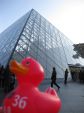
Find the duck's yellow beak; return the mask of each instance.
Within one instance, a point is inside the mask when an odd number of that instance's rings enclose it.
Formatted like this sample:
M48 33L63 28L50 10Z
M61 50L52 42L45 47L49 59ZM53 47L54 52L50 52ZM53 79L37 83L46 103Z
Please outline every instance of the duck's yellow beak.
M12 60L9 65L9 68L11 72L17 75L17 74L22 75L26 75L27 71L28 73L28 68L27 68L21 64L14 60Z

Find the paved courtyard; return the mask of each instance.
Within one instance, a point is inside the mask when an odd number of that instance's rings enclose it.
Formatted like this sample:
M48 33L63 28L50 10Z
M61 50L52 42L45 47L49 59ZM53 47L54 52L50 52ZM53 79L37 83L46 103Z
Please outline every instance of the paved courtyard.
M59 87L61 87L59 91L57 91L58 94L62 102L62 106L60 112L61 113L84 113L84 85L82 82L81 84L78 82L67 82L69 83L65 86L63 82L62 81L57 83L61 86ZM45 80L40 86L40 88L39 86L40 90L44 91L44 90L50 86L50 81L49 80ZM4 94L1 88L0 91L0 104L1 106L4 96ZM53 87L57 90L55 86Z
M59 83L59 84L61 87L59 91L57 91L60 98L62 102L62 106L60 112L61 113L84 113L84 83L81 83L81 84L78 82L67 82L69 83L65 86L63 82ZM41 85L40 88L41 90L45 90L46 88L50 86L50 80L48 83L48 80L46 84L46 82ZM57 90L55 86L53 87Z

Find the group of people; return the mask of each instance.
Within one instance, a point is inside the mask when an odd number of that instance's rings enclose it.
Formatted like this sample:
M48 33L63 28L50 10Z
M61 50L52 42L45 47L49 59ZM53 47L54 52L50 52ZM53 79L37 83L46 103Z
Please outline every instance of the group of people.
M15 82L15 78L14 74L9 71L9 67L8 65L6 69L5 70L3 66L1 66L0 69L0 87L4 87L4 92L6 92L6 93L14 89ZM56 69L57 68L53 67L51 78L51 87L53 87L53 85L56 85L59 91L60 87L59 84L58 86L56 79L57 81L57 74ZM68 73L68 69L65 70L64 84L67 84Z
M53 84L57 86L58 90L60 89L60 86L58 85L56 81L57 77L57 73L55 67L53 67L51 78L51 87L53 87ZM65 86L67 83L68 73L68 69L65 70L64 82Z
M0 87L3 88L5 93L7 93L14 89L15 82L15 78L14 74L9 71L9 66L7 66L6 70L2 65L0 68Z

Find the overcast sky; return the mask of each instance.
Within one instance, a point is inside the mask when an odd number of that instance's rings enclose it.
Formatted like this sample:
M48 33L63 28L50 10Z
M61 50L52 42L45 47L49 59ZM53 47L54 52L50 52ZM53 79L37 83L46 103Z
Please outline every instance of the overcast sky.
M27 12L32 8L39 12L40 14L48 20L57 28L63 33L74 43L84 43L84 0L0 0L0 33L13 23Z

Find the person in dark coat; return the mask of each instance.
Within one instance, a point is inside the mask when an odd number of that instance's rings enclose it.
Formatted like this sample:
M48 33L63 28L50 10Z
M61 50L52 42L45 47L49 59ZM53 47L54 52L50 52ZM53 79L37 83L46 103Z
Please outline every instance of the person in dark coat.
M53 69L51 77L51 87L53 87L53 84L57 86L59 91L60 86L56 83L56 77L57 73L55 67L53 67Z
M0 86L1 88L4 87L4 76L3 75L4 71L4 67L2 65L0 68Z
M10 81L10 75L9 66L8 64L4 72L4 92L6 93L10 92L9 91L10 83L9 85Z
M68 73L68 69L66 69L65 72L64 80L64 84L67 84Z

